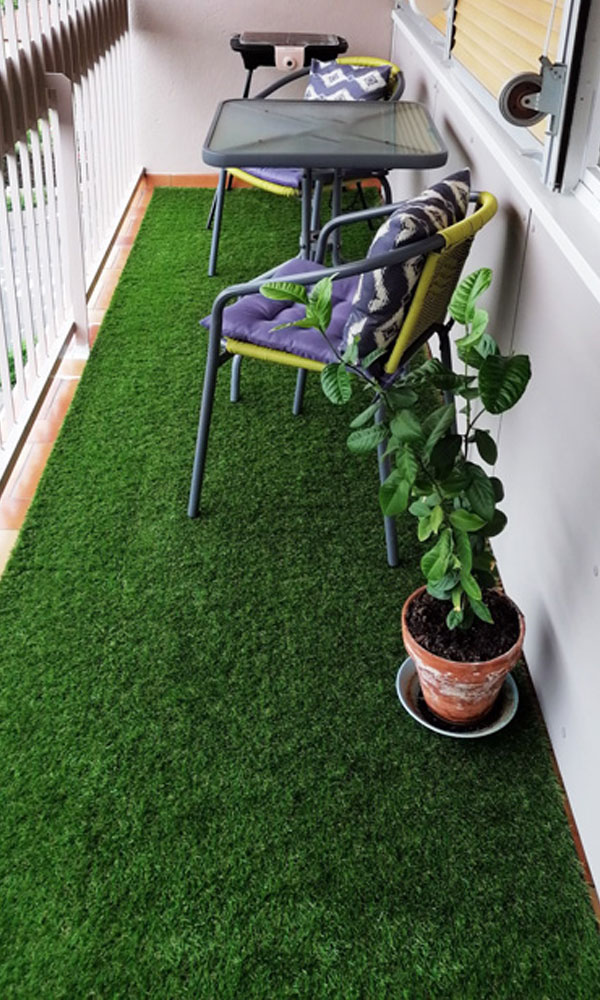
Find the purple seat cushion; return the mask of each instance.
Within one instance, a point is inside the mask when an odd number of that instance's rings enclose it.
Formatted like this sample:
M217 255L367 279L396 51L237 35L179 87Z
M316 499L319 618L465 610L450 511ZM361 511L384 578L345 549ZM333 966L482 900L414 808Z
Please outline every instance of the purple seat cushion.
M273 184L300 189L302 180L303 170L295 168L259 167L243 167L242 170L255 177Z
M303 308L297 304L286 301L271 300L258 293L240 299L232 305L224 308L222 336L298 355L305 358L325 363L335 361L335 355L318 330L293 327L274 331L273 327L299 319L305 314ZM329 338L335 346L341 345L343 332L357 284L357 276L338 280L333 283L332 318L328 333ZM309 261L295 258L278 267L269 280L292 279L295 274L315 271L315 284L324 266ZM210 321L210 316L200 322L208 328Z

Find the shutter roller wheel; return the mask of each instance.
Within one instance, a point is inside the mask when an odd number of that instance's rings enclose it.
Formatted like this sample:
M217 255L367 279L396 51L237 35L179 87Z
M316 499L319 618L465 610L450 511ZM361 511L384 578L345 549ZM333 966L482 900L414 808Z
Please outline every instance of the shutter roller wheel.
M525 72L510 79L503 88L498 99L499 108L502 115L512 125L523 127L530 127L541 121L547 113L530 107L523 103L523 98L532 97L540 93L542 88L542 75L531 72Z

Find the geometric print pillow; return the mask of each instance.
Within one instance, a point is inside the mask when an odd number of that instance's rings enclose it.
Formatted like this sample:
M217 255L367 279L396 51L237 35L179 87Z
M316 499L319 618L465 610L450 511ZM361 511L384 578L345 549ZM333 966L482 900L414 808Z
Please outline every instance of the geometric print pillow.
M404 262L362 274L354 296L352 308L345 325L342 346L348 346L358 335L360 360L378 348L391 346L406 316L425 262L425 255L420 255ZM435 184L420 195L401 204L380 227L372 242L367 256L371 257L428 237L466 217L470 187L470 172L464 169ZM377 366L378 370L385 362L385 356Z
M311 62L309 81L304 96L306 100L333 100L350 101L359 100L376 101L386 96L391 69L391 66L370 67L340 64L335 61L321 62L313 58Z

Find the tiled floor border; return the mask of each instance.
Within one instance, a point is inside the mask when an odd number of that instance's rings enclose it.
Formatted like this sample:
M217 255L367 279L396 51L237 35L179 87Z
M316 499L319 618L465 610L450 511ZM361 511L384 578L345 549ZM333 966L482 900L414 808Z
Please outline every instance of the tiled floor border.
M79 382L86 361L72 356L68 347L66 353L51 381L48 391L10 476L0 497L0 574L3 572L50 453ZM218 174L175 175L171 174L146 174L140 180L88 303L88 318L90 329L90 346L92 347L128 256L155 187L173 186L182 187L216 187ZM600 928L600 903L580 837L553 752L550 749L554 771L562 790L564 808L595 914ZM532 696L541 714L533 686L530 680ZM247 186L236 181L236 186Z

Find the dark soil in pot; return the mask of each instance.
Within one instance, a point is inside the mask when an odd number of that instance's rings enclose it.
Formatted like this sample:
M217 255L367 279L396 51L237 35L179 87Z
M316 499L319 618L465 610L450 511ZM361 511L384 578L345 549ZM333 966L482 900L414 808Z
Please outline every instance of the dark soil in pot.
M491 612L493 624L486 623L477 618L468 629L448 629L445 622L448 613L451 609L451 603L440 601L432 597L425 591L412 600L407 610L406 621L410 632L416 642L430 652L449 660L464 662L488 661L508 651L517 641L519 634L519 619L516 609L510 600L496 591L491 590L484 593L483 600Z

